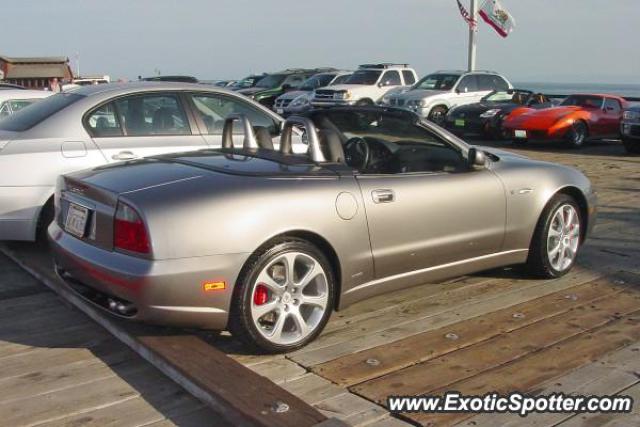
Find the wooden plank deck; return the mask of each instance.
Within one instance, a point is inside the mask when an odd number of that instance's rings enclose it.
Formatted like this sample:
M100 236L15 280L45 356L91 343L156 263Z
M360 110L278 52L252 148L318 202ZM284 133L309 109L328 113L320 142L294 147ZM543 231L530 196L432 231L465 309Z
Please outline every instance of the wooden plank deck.
M55 425L105 425L132 426L163 422L167 425L176 425L181 418L189 417L202 425L230 426L223 422L216 422L220 417L153 367L99 326L91 322L80 312L69 307L52 292L5 257L0 256L0 424L8 426Z
M636 396L640 393L638 357L640 346L640 263L640 158L626 156L619 142L598 142L576 151L535 146L516 148L500 143L492 144L536 158L576 166L586 173L599 191L599 220L594 234L584 247L575 269L565 277L552 281L531 280L517 268L499 269L435 284L426 284L368 300L335 314L323 334L306 348L287 355L265 356L249 355L230 335L198 334L201 339L310 404L327 417L335 417L353 425L390 426L411 425L523 425L522 417L492 414L455 416L424 414L389 414L385 408L387 395L455 390L476 394L486 391L548 393L555 391L607 394L623 393ZM40 308L73 334L35 332L32 339L42 347L50 346L56 336L73 343L91 341L90 346L117 360L118 356L110 346L108 333L94 338L84 322L67 320L49 306ZM635 425L640 417L638 403L632 415L608 415L538 414L525 420L532 425ZM26 326L6 324L0 311L0 330L17 337L47 326L45 319L25 319ZM200 406L191 411L156 421L156 425L198 425L199 416L207 411ZM36 298L23 303L25 308L34 307L41 296L36 283L26 285L23 298ZM124 414L145 413L136 409L139 396L117 403ZM0 343L0 356L22 351L18 342ZM106 423L114 414L107 409L95 410L95 424ZM23 247L16 254L27 262L38 264ZM130 376L145 376L145 367L131 367ZM50 356L52 361L73 357L63 353Z

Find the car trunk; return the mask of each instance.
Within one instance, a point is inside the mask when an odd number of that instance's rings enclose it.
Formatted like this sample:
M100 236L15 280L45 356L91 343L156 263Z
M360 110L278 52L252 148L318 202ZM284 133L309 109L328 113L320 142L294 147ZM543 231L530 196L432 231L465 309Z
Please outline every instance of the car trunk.
M128 193L169 184L188 179L195 179L208 172L201 169L181 164L152 160L142 160L114 166L101 167L65 176L59 178L57 204L58 208L56 220L63 230L88 243L109 250L113 249L114 218L118 202L121 196ZM73 230L69 221L70 210L74 211L77 220L78 215L85 216L84 226L80 226L84 231Z
M203 181L203 185L212 185L211 192L216 184L222 185L233 176L260 177L336 176L335 172L311 163L303 156L284 156L274 152L270 154L273 158L263 158L238 154L222 153L213 150L160 156L100 167L63 176L59 179L57 202L58 207L56 220L62 229L87 243L109 250L113 250L114 230L114 220L119 200L123 200L138 212L144 223L148 225L145 211L131 201L145 195L140 192L180 192L182 183L198 179L213 178L218 175L221 179ZM70 210L86 215L82 231L70 228L69 217Z

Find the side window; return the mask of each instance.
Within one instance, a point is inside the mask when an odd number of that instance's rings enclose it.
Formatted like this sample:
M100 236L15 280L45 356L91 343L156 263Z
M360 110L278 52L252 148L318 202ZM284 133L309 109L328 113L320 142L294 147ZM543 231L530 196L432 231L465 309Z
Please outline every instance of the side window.
M505 91L509 89L509 84L502 77L495 75L490 77L492 77L492 90L503 91Z
M132 136L175 135L180 135L191 134L190 128L184 111L176 95L154 94L148 95L139 95L123 98L115 101L116 107L127 135Z
M610 112L615 113L620 113L622 109L620 104L617 100L609 98L606 98L605 103L605 109Z
M222 95L202 94L193 94L192 99L197 113L199 114L207 129L207 133L213 135L221 135L226 117L230 114L235 113L245 114L248 118L254 127L263 127L267 129L271 135L276 135L280 132L277 124L271 116L257 109L246 102L232 97ZM236 122L234 125L234 133L243 133L240 123Z
M481 91L489 91L494 90L494 83L491 75L478 75L477 78L478 85L478 89Z
M120 136L123 134L115 109L114 103L112 102L100 107L92 112L87 118L85 123L90 134L94 137L101 137Z
M413 85L416 81L414 74L409 70L403 70L402 73L404 79L405 85Z
M399 72L394 70L390 70L385 72L381 80L383 86L394 86L401 85L401 80Z
M303 82L305 80L303 76L299 75L293 75L289 77L288 77L283 84L288 84L290 87L295 88L299 87Z
M467 75L461 79L457 86L457 90L461 93L465 93L478 91L477 76L473 75Z

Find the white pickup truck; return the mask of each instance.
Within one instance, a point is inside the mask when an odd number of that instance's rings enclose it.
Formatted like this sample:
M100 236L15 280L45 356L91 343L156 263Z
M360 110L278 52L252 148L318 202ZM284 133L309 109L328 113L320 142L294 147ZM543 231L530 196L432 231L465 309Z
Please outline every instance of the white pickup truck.
M345 83L317 89L311 102L314 107L327 107L351 105L365 106L378 104L388 91L409 87L417 81L416 71L405 64L398 64L384 63L382 64L369 64L361 65Z

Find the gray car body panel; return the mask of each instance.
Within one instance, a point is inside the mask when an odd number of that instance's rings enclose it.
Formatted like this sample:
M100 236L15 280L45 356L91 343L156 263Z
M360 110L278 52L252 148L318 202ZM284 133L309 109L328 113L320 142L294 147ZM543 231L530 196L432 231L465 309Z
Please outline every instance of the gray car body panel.
M195 154L164 156L86 171L65 177L60 181L64 198L81 203L98 203L108 219L97 231L95 243L70 237L61 228L65 204L58 219L49 229L58 265L64 271L78 272L89 285L146 306L138 315L138 319L174 324L224 328L235 283L241 267L252 254L276 236L289 235L301 236L324 243L335 254L339 291L338 309L361 299L407 286L436 281L449 277L526 261L534 229L546 204L553 195L562 190L578 193L587 206L589 229L594 225L595 195L587 178L575 169L529 159L498 150L486 149L490 154L486 165L461 173L429 173L365 176L328 165L316 165L298 161L280 162L250 155L230 154L224 158L217 152L216 162L199 162ZM128 269L121 261L123 255L110 247L113 231L107 224L118 200L130 204L142 215L151 239L152 255L141 261L154 273L156 263L174 267L166 276L146 275ZM169 294L175 293L188 307L162 316L148 307L158 305L147 298L121 292L119 286L103 279L88 276L84 265L99 266L107 276L126 281L135 276L145 283L157 280ZM224 279L229 288L215 296L217 313L203 313L192 307L201 307L209 297L193 289L203 281ZM423 126L468 152L469 146L433 124L422 122ZM394 190L394 203L373 204L372 191L382 188ZM207 266L199 260L223 256L224 263ZM164 165L165 173L153 170L158 163ZM87 188L74 191L73 187L85 184ZM136 181L140 175L155 176Z

